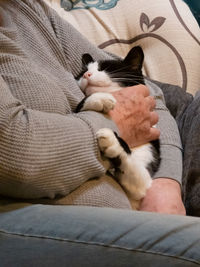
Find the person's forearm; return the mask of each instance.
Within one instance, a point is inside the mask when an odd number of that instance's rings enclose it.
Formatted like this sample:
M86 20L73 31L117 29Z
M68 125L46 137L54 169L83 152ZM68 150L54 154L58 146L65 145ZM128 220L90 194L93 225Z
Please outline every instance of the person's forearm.
M93 112L82 112L78 114L70 114L65 116L58 114L44 112L28 109L12 96L9 89L1 78L0 103L0 160L1 164L0 171L0 194L15 197L27 198L54 197L57 195L66 195L90 178L103 175L105 171L100 161L100 156L95 133L100 128L107 127L115 129L114 124L110 120L105 118L102 114Z
M142 201L140 205L140 211L156 212L160 213L173 214L184 215L186 214L184 205L183 204L181 196L181 189L180 185L177 181L165 177L161 177L154 180L153 181L152 185L148 190L146 195Z

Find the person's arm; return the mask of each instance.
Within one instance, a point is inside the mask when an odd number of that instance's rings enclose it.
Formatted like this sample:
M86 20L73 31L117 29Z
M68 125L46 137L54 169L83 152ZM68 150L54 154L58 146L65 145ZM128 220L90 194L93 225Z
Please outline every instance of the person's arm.
M65 115L58 114L50 112L44 112L28 108L13 95L9 86L9 81L5 82L2 77L0 80L0 179L0 194L5 196L25 198L39 198L46 197L53 198L57 196L67 195L90 178L100 177L106 172L102 164L95 134L98 129L107 127L117 131L116 125L110 119L106 118L100 113L89 111L76 114L71 110ZM67 26L66 29L62 29L64 36L60 35L63 46L63 48L57 44L60 51L64 50L66 57L65 65L67 74L71 66L73 74L81 70L81 54L89 49L98 56L108 56L103 52L92 45L72 28ZM43 15L44 23L51 24ZM31 84L29 90L34 93L34 84L32 91ZM134 117L134 106L133 108L133 115Z
M164 177L160 178L154 179L151 187L147 192L146 196L145 197L142 201L140 206L140 210L142 211L157 212L161 213L174 214L185 215L186 213L181 196L181 189L180 185L176 180L167 178L168 177Z
M159 116L159 121L157 125L161 132L160 138L161 144L161 164L158 172L154 175L154 179L151 188L147 191L147 195L142 201L140 209L144 211L148 211L164 213L176 214L185 215L185 209L182 200L181 194L182 172L182 147L179 133L178 128L174 119L166 107L163 95L159 87L152 83L148 81L147 83L152 93L157 99L157 103L156 110Z
M166 107L163 95L161 91L157 86L150 82L147 82L152 94L156 99L156 105L155 110L159 116L159 120L157 124L157 128L149 128L153 133L152 137L158 138L158 127L161 132L160 138L161 148L161 162L160 167L157 173L155 173L153 182L151 187L147 192L146 196L141 203L140 209L146 211L150 211L166 213L185 214L185 211L181 197L181 193L182 163L182 148L178 128L174 119L171 115ZM135 117L132 118L129 113L131 108L127 103L139 95L140 91L148 88L141 86L139 87L125 88L124 90L112 93L117 100L116 110L115 108L110 114L118 126L120 133L130 146L138 145L135 141L134 135ZM154 113L150 121L145 122L154 125L157 121L156 114ZM141 134L141 139L139 141L144 143L152 139L145 138L144 134ZM128 131L127 127L129 120L133 127L132 132ZM129 95L125 97L122 93L129 91ZM142 115L141 119L145 119L147 117ZM139 112L137 117L141 116L140 110ZM127 112L123 112L124 108Z
M100 155L95 134L98 129L108 127L118 132L117 126L111 120L96 112L88 112L72 113L64 116L59 114L44 112L27 108L17 99L12 95L9 88L1 77L0 100L0 159L1 163L0 168L0 194L6 196L24 198L39 198L44 197L53 198L60 195L66 195L91 178L102 176L106 172L100 159ZM137 118L138 110L147 117L144 123L140 123L136 118L134 132L142 130L144 135L149 135L150 127L152 104L153 99L149 95L148 91L142 89L139 85L135 91L139 90L141 97L140 101L133 101L130 116ZM123 97L128 97L128 90Z
M0 194L5 196L25 198L37 198L46 197L53 198L57 195L66 195L89 179L95 177L103 175L105 171L100 161L100 155L95 134L98 129L108 127L116 130L116 127L112 121L104 117L102 114L94 112L82 112L79 114L72 113L65 116L58 114L29 109L11 94L9 87L0 77L0 174Z

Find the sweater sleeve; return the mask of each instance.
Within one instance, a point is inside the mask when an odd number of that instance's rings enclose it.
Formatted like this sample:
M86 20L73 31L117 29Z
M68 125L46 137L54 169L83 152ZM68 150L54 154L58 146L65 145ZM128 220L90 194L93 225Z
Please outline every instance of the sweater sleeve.
M170 113L166 106L163 94L160 88L155 84L148 80L146 80L146 84L149 88L151 93L156 99L156 111L159 116L159 121L157 125L161 133L160 137L161 151L161 162L159 170L154 174L154 178L164 177L165 178L170 178L175 180L181 184L182 180L182 146L180 136L177 125L175 120Z
M99 128L106 127L112 128L116 130L113 122L106 118L101 114L91 111L84 115L84 112L78 115L72 113L65 116L59 114L43 112L26 108L21 102L12 95L8 86L1 77L0 80L0 176L0 194L5 196L25 198L40 198L44 197L53 198L59 195L66 195L75 189L89 179L103 175L105 171L100 161L100 157L98 147L96 140L95 133Z

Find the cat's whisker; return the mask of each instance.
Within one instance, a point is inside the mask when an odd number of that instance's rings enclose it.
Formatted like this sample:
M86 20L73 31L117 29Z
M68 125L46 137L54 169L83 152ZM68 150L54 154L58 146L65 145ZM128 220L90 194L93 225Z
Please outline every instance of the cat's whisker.
M139 76L133 76L127 75L126 77L126 75L119 77L118 75L116 76L110 76L111 78L122 79L135 79L133 78L143 79L143 77Z
M122 79L118 78L120 79L112 79L114 83L115 82L120 83L121 81L123 87L123 84L128 83L129 83L130 86L133 85L139 84L137 85L142 84L144 84L144 80L142 79L137 78L139 79Z
M124 76L126 75L120 77L118 76L113 76L110 78L119 79L132 79L136 78L139 79L143 79L143 77L139 76Z
M112 70L109 70L109 74L118 73L121 71L126 70L127 73L128 69L129 69L132 67L129 68L127 65L125 66L116 67L115 70L111 71ZM105 71L111 68L112 66L113 65L108 65L107 67L103 69Z
M136 74L131 72L116 72L118 77L120 76L121 77L120 75L122 75L122 77L141 77L141 75L140 74ZM115 75L115 73L109 73L111 74L109 75L114 77Z
M115 75L116 74L112 75L114 74L110 75L111 78L122 78L120 77L125 78L142 78L141 75L137 75L129 73L118 73Z
M112 78L112 81L115 82L134 82L139 81L144 82L144 80L143 79L138 77L137 79L129 78Z
M111 73L109 74L118 73L126 69L128 67L123 67L118 69L117 69L108 73Z
M109 74L119 73L124 70L127 70L127 66L125 66L123 67L115 69L117 70L109 71ZM107 71L105 70L109 69L110 66L109 66L103 70Z

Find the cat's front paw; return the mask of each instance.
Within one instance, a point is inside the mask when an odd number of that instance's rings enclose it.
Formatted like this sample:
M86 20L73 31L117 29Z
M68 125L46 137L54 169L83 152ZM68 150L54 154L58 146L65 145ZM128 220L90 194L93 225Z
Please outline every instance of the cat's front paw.
M104 156L108 158L113 158L118 156L122 153L123 149L120 145L114 133L111 129L107 128L101 128L97 133L97 138L99 147Z
M107 113L114 108L114 107L116 103L116 99L109 93L106 93L99 92L92 94L92 95L85 99L84 106L83 104L82 110L91 110L100 112Z

